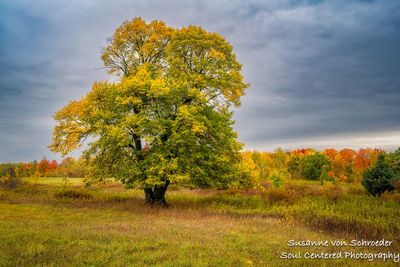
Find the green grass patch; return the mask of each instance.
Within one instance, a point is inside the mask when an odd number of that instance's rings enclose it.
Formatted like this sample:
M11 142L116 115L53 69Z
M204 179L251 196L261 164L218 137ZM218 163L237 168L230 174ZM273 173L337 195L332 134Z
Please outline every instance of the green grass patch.
M83 178L73 178L53 177L40 177L36 178L30 177L24 177L26 178L22 178L22 181L30 183L34 183L37 182L38 184L53 185L62 185L66 182L65 181L70 185L77 186L83 185Z

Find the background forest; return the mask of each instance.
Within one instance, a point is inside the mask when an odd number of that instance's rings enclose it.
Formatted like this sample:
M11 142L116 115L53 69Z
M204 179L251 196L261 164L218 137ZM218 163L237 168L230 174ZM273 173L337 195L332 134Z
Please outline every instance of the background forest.
M368 148L356 150L346 148L341 150L331 149L320 151L310 148L292 150L288 152L280 148L272 152L248 151L241 152L243 169L250 173L253 180L252 186L256 187L268 181L272 182L274 186L281 187L288 180L309 180L320 181L321 183L330 182L335 184L340 182L360 184L366 171L375 165L379 155L384 155L384 159L395 174L395 180L398 179L400 171L400 149L390 153L377 149ZM27 177L67 177L86 178L87 181L91 181L90 176L84 157L77 158L69 157L64 158L60 163L55 160L49 160L44 157L42 160L38 161L11 163L0 163L0 176L4 182L5 179ZM186 185L190 188L194 185Z

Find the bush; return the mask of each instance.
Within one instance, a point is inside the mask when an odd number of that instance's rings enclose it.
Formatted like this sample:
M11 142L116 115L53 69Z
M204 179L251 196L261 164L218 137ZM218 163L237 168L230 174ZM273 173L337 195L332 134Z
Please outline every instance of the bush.
M327 181L332 181L332 179L328 174L325 168L323 168L320 175L319 180L320 180L322 184Z
M286 177L285 173L281 171L277 170L273 170L275 171L272 171L269 177L272 181L273 186L276 188L281 188L283 184L283 182Z
M22 183L21 179L16 177L0 177L0 188L9 189L14 189L21 185Z
M377 162L364 173L363 177L362 184L366 189L369 193L375 196L378 196L387 191L392 191L395 189L393 185L394 177L395 179L394 173L392 169L389 165L383 154L378 156Z

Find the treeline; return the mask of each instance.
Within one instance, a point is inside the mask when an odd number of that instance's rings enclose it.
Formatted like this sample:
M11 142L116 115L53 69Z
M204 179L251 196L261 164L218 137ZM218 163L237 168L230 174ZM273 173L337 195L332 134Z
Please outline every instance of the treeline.
M395 159L400 153L400 149L392 153L387 153L383 150L366 148L358 150L346 149L339 150L331 149L320 151L313 149L298 149L287 152L279 148L272 152L247 151L243 152L244 163L253 169L255 174L261 181L270 179L279 185L280 182L285 179L296 179L319 180L324 181L329 180L335 182L361 182L364 172L374 165L377 160L379 155L384 155L389 164L398 164Z
M361 182L363 177L363 173L376 163L379 155L384 155L389 165L394 165L394 168L400 169L400 149L391 153L387 153L383 150L366 148L358 150L346 149L339 150L331 149L320 151L311 148L305 149L300 149L288 151L279 148L271 152L249 151L242 152L243 163L244 167L250 174L256 180L260 181L271 180L278 185L285 179L299 179L341 182ZM88 172L88 168L85 160L81 157L76 159L72 157L65 158L60 162L53 160L47 160L45 157L39 161L0 164L0 177L84 177Z
M38 161L35 160L30 162L6 163L0 164L0 177L85 177L86 171L87 169L86 164L83 158L79 158L67 157L63 159L60 163L55 160L48 160L44 157L42 160Z

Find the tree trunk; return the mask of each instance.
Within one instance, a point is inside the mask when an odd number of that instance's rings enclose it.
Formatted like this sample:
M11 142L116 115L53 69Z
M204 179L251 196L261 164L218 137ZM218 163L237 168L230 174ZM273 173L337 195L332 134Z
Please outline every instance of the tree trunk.
M165 194L167 189L170 182L168 179L163 186L154 186L154 188L146 188L144 189L145 195L145 199L147 204L151 205L155 205L156 204L162 206L167 207L168 205L165 199Z

